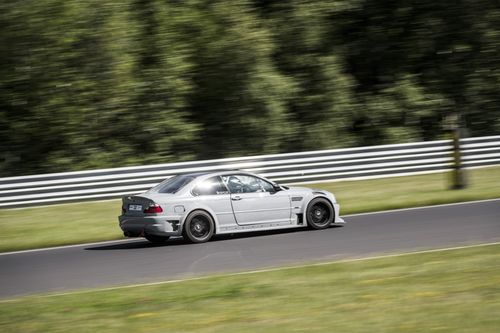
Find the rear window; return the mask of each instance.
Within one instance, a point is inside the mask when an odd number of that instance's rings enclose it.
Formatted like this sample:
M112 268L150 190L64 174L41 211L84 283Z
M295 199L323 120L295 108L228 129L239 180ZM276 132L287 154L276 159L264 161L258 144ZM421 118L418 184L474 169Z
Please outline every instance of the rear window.
M149 190L148 192L163 193L168 193L172 194L177 192L196 178L195 177L186 175L178 175L164 181Z

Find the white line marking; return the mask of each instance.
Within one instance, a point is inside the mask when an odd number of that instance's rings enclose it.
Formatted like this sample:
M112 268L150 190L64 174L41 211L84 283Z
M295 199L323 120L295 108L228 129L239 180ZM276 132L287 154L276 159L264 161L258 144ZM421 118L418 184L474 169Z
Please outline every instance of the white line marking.
M18 296L17 298L0 300L0 303L14 302L26 297L36 297L43 298L73 295L97 292L101 292L133 288L179 283L214 278L229 277L234 276L256 274L286 270L311 267L316 267L336 264L374 260L420 254L451 251L463 249L500 245L500 241L496 242L484 243L443 248L432 249L409 252L381 255L357 258L345 259L316 263L291 266L268 268L248 271L215 275L211 275L182 279L170 280L121 286L102 288L91 289L41 295L32 295Z
M129 242L133 242L144 241L144 239L141 238L137 239L124 239L112 241L108 241L87 243L79 244L67 245L51 247L34 249L6 252L0 253L0 256L18 254L28 253L42 251L46 251L63 249L70 248L92 246L99 245L103 246L116 244ZM490 199L471 201L444 204L432 205L409 208L405 208L389 210L371 212L361 213L354 214L342 215L342 217L354 217L359 216L379 214L396 212L425 209L436 208L440 207L461 205L483 203L487 202L500 201L500 197L495 199Z
M129 242L145 241L145 239L141 238L139 239L125 239L110 241L98 242L86 243L80 244L66 245L51 247L35 249L23 250L8 252L0 253L0 256L15 254L21 254L25 253L38 252L54 250L65 249L70 248L83 247L99 245L103 246L124 243Z
M342 215L342 217L353 217L357 216L370 215L388 213L405 211L416 210L435 208L450 206L484 203L489 202L500 201L500 198L493 199L488 199L471 201L457 202L455 203L441 204L424 206L405 208L396 209L370 212Z

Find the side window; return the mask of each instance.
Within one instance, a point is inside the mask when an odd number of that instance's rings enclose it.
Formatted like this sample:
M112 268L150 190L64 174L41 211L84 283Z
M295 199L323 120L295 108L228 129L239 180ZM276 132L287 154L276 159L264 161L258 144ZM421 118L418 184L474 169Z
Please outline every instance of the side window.
M222 182L220 178L221 177L216 176L205 180L196 186L192 191L193 195L197 196L202 195L210 195L225 194L229 194L228 190Z
M272 184L262 179L258 179L263 190L267 192L275 192L275 190Z
M251 176L245 175L229 175L227 176L222 176L224 182L231 193L243 193L266 192L270 192L274 191L273 186L269 183L259 178Z

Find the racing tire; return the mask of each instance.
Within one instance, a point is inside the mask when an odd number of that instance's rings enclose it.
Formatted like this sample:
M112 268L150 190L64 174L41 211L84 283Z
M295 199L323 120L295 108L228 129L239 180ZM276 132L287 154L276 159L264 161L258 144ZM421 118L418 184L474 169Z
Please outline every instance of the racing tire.
M183 237L187 240L193 243L203 243L209 241L213 235L215 230L215 224L213 219L211 215L206 212L201 210L197 210L189 214L184 224L183 229Z
M320 230L328 228L333 221L335 214L334 209L331 203L327 199L320 197L311 200L308 205L306 212L306 219L308 226L312 229Z

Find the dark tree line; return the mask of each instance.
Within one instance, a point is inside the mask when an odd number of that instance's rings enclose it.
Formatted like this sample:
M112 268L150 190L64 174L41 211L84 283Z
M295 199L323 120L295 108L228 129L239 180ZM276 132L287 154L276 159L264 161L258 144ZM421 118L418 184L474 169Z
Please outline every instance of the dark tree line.
M438 139L443 137L443 119L452 112L461 114L471 136L500 134L500 7L497 1L475 0L436 1L432 0L271 1L133 0L13 0L0 2L0 142L0 175L4 176L247 155Z

